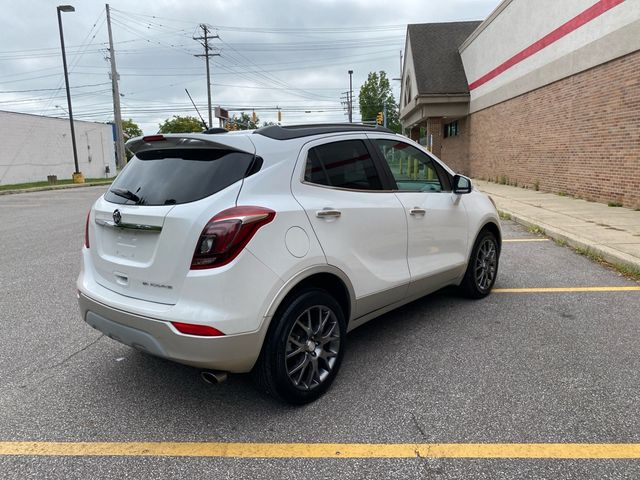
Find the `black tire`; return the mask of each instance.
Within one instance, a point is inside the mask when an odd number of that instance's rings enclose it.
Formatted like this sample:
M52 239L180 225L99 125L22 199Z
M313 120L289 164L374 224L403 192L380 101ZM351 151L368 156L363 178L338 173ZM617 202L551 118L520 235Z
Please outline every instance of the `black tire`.
M286 302L274 318L264 343L261 355L253 371L254 377L260 389L290 404L299 405L314 401L327 391L337 374L341 364L345 347L346 323L342 309L333 297L324 290L314 288L302 290Z
M464 277L460 285L460 290L467 298L478 299L485 297L491 292L497 276L500 250L497 240L494 234L487 230L482 230L478 236L474 245Z

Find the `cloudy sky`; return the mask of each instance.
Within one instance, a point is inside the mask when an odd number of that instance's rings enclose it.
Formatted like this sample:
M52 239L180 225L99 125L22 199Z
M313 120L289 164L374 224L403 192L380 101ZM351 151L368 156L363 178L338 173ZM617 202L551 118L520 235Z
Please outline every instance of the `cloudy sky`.
M198 24L206 24L220 37L211 41L220 55L212 58L212 102L235 113L255 111L261 120L275 121L277 108L281 109L283 123L304 123L322 121L343 121L347 118L341 100L349 88L348 70L352 69L355 100L354 120L360 119L357 107L357 92L370 71L386 71L391 79L398 77L407 24L484 19L498 4L500 0L417 0L413 1L365 0L255 0L146 0L132 1L114 0L110 3L115 52L120 78L121 104L124 118L132 118L147 134L156 132L159 123L174 115L197 115L184 90L189 90L203 116L207 119L206 74L204 59L193 56L203 53L203 47L191 37L202 35ZM66 104L56 9L61 2L42 0L0 0L0 110L66 117ZM74 0L75 12L62 14L72 93L74 116L79 119L103 122L113 119L109 72L106 16L103 2ZM394 81L394 93L399 95L399 82Z

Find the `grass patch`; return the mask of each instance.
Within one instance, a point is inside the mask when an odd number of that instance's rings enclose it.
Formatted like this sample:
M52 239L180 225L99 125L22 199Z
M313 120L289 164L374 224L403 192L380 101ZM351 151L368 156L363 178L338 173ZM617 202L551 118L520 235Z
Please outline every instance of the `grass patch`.
M598 263L604 266L615 270L622 275L636 281L640 281L640 269L623 264L607 262L602 256L588 248L576 247L571 247L573 251L588 258L593 261Z
M567 196L567 193L563 191L559 191L557 194L558 196L565 197Z
M612 202L608 202L608 206L611 207L622 207L622 203L613 201Z
M545 235L545 230L542 228L536 225L533 225L527 228L528 232L537 235Z
M512 218L510 214L500 210L498 211L499 217L500 219L505 220L511 220L511 218Z
M22 183L16 184L0 185L0 191L11 190L26 189L40 187L44 187L60 185L66 185L73 184L73 179L63 179L57 181L55 185L50 185L48 181L32 182ZM84 183L111 183L115 177L111 178L86 178Z
M624 264L606 261L601 255L587 247L575 247L568 245L567 240L551 238L555 243L560 246L569 248L576 253L586 257L591 260L607 268L614 270L623 276L638 282L640 282L640 268L635 267ZM533 234L546 236L550 238L541 227L534 225L527 228L528 232Z

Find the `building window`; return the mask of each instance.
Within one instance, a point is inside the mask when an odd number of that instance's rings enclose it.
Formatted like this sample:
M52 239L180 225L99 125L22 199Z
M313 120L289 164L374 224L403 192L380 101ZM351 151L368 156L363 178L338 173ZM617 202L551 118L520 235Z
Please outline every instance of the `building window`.
M412 93L411 88L412 88L410 75L408 73L407 76L405 80L404 103L405 106L409 104L412 99Z
M451 137L459 135L460 131L459 130L459 124L458 120L455 121L444 125L444 132L443 134L444 138Z

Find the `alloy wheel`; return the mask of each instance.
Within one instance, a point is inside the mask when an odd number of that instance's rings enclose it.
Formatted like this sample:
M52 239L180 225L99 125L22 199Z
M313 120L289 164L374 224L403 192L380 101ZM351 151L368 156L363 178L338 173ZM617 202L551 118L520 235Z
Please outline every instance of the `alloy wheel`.
M489 289L493 283L495 279L497 268L497 250L495 242L490 238L485 238L478 249L475 264L475 279L478 290L485 291Z
M301 313L293 324L286 341L285 359L287 375L294 386L301 390L313 390L322 384L329 375L335 366L340 349L340 330L335 313L328 307L321 305L317 305L308 308Z

